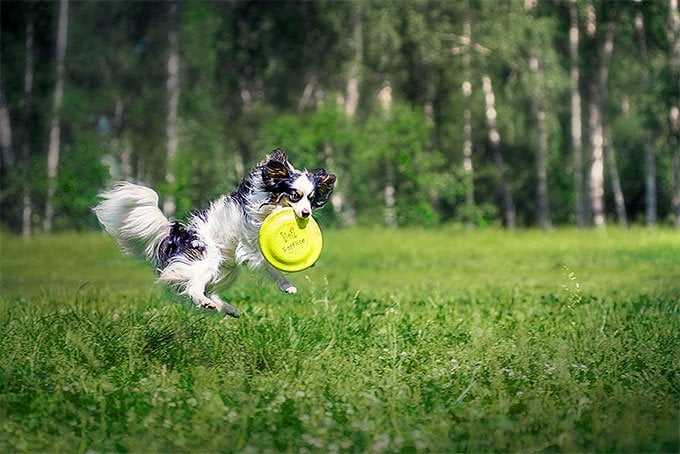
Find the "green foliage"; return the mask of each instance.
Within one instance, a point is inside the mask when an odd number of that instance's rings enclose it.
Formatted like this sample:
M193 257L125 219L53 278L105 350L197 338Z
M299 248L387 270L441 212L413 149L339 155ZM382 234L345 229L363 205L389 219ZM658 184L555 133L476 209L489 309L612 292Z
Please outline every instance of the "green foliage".
M102 151L95 137L80 136L77 142L65 149L60 162L55 201L55 211L60 214L56 219L57 227L64 229L84 229L97 227L98 223L90 209L97 203L97 195L109 176L108 170L101 161ZM71 158L77 153L77 159Z
M677 350L679 329L676 300L680 251L675 232L646 230L590 232L572 230L510 233L492 229L421 229L383 230L355 229L327 230L323 258L312 270L292 277L302 292L291 297L246 277L227 294L244 314L237 320L171 303L170 293L154 287L151 268L120 254L112 240L100 234L39 236L27 243L7 234L0 236L0 292L0 448L5 451L245 451L519 451L534 449L565 451L678 451Z
M500 222L499 176L489 144L481 79L485 74L492 81L501 146L520 225L532 225L536 216L536 152L538 137L532 105L539 100L546 109L548 186L554 224L573 222L575 192L570 110L569 2L541 0L530 11L524 2L359 1L353 2L261 2L254 9L249 2L178 2L180 60L179 149L174 162L167 162L167 63L170 2L113 3L75 2L70 7L61 143L78 160L81 142L98 147L114 179L126 178L157 188L161 196L174 195L179 216L234 188L245 171L275 147L285 147L297 165L310 168L326 166L339 176L337 189L343 200L342 210L324 213L328 221L343 225L353 218L362 223L383 224L386 180L393 177L396 190L396 220L399 225L437 225L449 222L482 225ZM607 29L614 29L614 50L609 69L608 95L604 108L605 125L611 133L630 219L642 219L645 209L644 139L649 132L655 138L659 218L669 220L673 184L671 128L668 113L680 98L677 66L671 56L677 39L669 29L669 8L666 2L579 2L582 123L587 126L592 81L600 77L602 41ZM52 112L55 69L54 54L58 3L13 3L3 8L0 42L3 59L0 86L8 102L17 163L1 163L0 210L3 225L19 230L24 183L22 144L32 146L30 190L37 226L45 204L46 154ZM475 206L466 206L467 175L462 172L463 112L466 101L460 86L470 74ZM30 115L24 115L25 28L30 19L34 25L34 87ZM57 228L86 227L91 221L80 218L84 208L59 205ZM345 112L351 78L358 82L358 109L351 119ZM391 112L384 113L375 96L388 83L394 100ZM638 11L644 16L646 55L642 51L634 23ZM100 178L82 179L79 189L89 194L105 187ZM589 5L593 6L597 23L594 37L584 33ZM608 215L614 214L610 184L605 184ZM473 42L464 44L464 22L469 21ZM540 72L530 68L530 54L539 57ZM85 152L81 167L86 168L96 159ZM168 170L176 176L173 186L164 182ZM591 152L584 135L584 157ZM78 196L59 194L63 202Z

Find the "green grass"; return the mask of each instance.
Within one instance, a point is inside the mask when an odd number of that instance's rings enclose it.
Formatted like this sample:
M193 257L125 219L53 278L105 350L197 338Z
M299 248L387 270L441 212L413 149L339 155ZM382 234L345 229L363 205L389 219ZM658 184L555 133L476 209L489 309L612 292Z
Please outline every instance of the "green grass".
M153 273L145 264L120 255L112 241L101 234L43 236L27 242L5 234L0 239L0 451L376 451L679 451L680 233L666 230L555 231L545 235L536 231L395 230L352 229L326 232L324 252L318 265L308 272L292 276L301 293L285 296L245 275L226 296L244 313L237 321L174 302L171 293L153 285Z

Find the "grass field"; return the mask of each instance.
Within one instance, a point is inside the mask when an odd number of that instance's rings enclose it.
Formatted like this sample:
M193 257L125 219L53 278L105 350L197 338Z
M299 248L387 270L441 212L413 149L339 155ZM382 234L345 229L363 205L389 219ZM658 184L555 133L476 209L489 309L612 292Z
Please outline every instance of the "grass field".
M172 294L153 284L153 271L145 264L120 255L112 240L100 234L64 234L25 241L3 233L0 240L0 451L235 451L256 452L279 451L449 451L679 451L680 402L680 233L666 230L515 232L491 230L360 230L326 231L324 253L314 269L291 277L301 291L295 296L284 295L246 275L226 295L244 314L237 320L173 303Z

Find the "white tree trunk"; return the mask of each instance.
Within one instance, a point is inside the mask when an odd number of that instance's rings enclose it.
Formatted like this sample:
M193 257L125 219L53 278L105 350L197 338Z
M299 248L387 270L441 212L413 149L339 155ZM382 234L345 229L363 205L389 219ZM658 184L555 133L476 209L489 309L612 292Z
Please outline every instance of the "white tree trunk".
M551 224L550 219L549 197L548 193L547 174L548 146L548 135L546 123L546 118L545 97L540 85L544 78L544 74L541 61L535 49L530 48L528 52L529 56L529 66L530 70L534 75L535 81L531 96L533 97L531 101L533 114L536 120L537 132L536 164L537 176L537 186L536 190L537 200L537 215L539 226L544 230L548 230ZM533 8L536 6L537 0L525 0L525 9L530 19L533 19Z
M581 97L579 87L580 72L579 69L579 34L577 0L570 0L569 11L570 9L570 25L569 38L570 60L571 67L570 72L571 106L571 136L573 153L574 177L575 210L576 214L576 223L579 228L585 227L586 223L584 204L583 162L582 139L582 126Z
M14 163L14 155L12 147L13 145L10 112L4 95L4 91L0 88L0 146L3 164L7 166L12 166Z
M360 94L360 75L363 59L363 10L361 1L355 2L355 13L354 15L352 36L354 51L354 56L353 60L350 64L345 97L345 111L349 118L354 118L358 107Z
M69 0L60 0L59 17L57 36L56 57L56 82L55 86L53 107L47 161L47 170L48 182L44 223L43 228L48 232L52 230L54 213L53 205L53 201L56 189L56 183L58 170L60 147L60 134L61 108L63 99L64 81L64 59L67 45L68 25L68 14Z
M178 146L178 108L180 92L179 69L179 53L177 13L178 6L176 2L172 2L169 7L169 25L168 34L169 48L167 64L167 87L168 105L166 131L167 138L166 165L166 170L165 181L169 188L170 192L174 192L175 177L173 168ZM176 203L174 195L169 194L164 198L163 210L167 216L174 216L176 209Z
M471 75L471 57L470 53L471 31L471 20L468 16L463 25L464 33L463 37L464 45L464 52L463 56L464 68L464 80L461 87L464 97L463 128L463 163L464 179L466 187L466 205L470 211L475 204L474 191L474 178L473 151L472 128L471 101L472 92Z
M599 101L599 95L596 81L591 83L591 99L589 105L589 122L590 136L591 158L589 177L589 198L591 206L590 209L592 216L594 226L600 228L605 226L604 207L604 173L603 150L603 131Z
M22 236L26 238L30 237L32 232L32 227L31 223L32 215L32 206L30 186L31 154L31 138L29 133L33 104L33 84L34 76L33 53L34 29L33 22L32 9L30 9L26 27L25 46L25 55L24 96L24 116L23 120L24 138L22 145L23 182L22 195Z
M680 110L677 106L673 106L670 111L671 137L671 144L673 148L672 163L672 169L673 181L671 199L671 206L674 220L673 221L675 227L680 228Z
M644 134L645 166L645 178L646 224L651 227L656 225L657 219L656 158L654 144L654 134L649 125L646 124ZM638 9L634 22L637 34L640 56L640 66L641 70L640 87L641 95L649 95L649 71L648 54L645 35L644 17L642 11ZM645 105L643 109L647 110L649 106ZM649 113L645 111L645 117Z
M489 141L493 150L495 164L499 177L503 201L504 218L506 227L513 230L516 226L516 213L513 198L507 180L507 174L506 165L503 158L501 150L501 137L498 131L496 122L497 114L495 107L495 97L491 81L487 75L483 75L482 80L482 84L485 95L485 113L487 124Z
M620 181L616 159L616 155L609 129L605 126L605 141L604 146L606 159L608 162L608 166L611 179L611 186L614 197L618 220L620 225L626 227L628 224L627 214L625 204L625 200Z
M384 219L386 225L391 226L395 225L397 220L395 206L396 204L395 173L391 159L385 158L385 184L383 192L385 206ZM378 95L378 100L386 118L390 116L392 104L392 89L388 80L384 84Z
M532 96L532 108L533 114L536 120L537 130L536 166L537 172L537 216L539 225L544 231L551 227L547 177L548 139L546 120L545 102L542 94L538 89L534 89ZM529 65L530 69L536 76L539 81L543 78L543 72L540 61L534 51L529 50Z
M590 166L588 182L588 194L593 225L598 228L604 227L606 223L605 218L604 189L604 144L603 107L606 97L609 59L613 45L613 30L609 28L601 53L599 74L597 78L591 78L590 84L589 119L590 147ZM589 36L595 39L596 19L594 15L594 8L589 3L587 30L590 30Z

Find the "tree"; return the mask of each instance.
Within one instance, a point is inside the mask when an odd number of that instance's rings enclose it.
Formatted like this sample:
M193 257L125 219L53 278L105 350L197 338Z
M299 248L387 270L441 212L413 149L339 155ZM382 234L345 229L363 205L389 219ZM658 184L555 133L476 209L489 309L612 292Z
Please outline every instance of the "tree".
M54 208L53 206L56 187L59 162L61 126L61 113L64 91L64 79L65 75L64 64L67 43L68 29L68 14L69 0L60 0L56 50L56 77L49 144L47 159L48 184L46 202L45 214L43 227L48 232L52 230L54 213Z
M5 166L12 166L15 160L13 150L12 130L9 107L8 108L4 92L0 87L0 149L2 157L2 160Z
M167 115L166 134L167 138L166 157L166 166L165 183L168 185L170 193L166 195L163 204L163 211L168 216L174 216L176 209L176 203L174 193L175 190L174 185L176 180L174 172L175 158L177 152L179 139L178 136L178 109L180 92L179 71L178 14L178 5L175 0L169 4L168 46L167 69Z
M586 226L583 174L582 127L581 97L579 83L580 85L580 73L579 66L580 62L579 51L579 26L578 17L577 0L570 0L569 7L570 21L569 38L570 73L571 141L573 152L574 197L575 201L576 223L577 227L582 228Z
M600 114L602 123L603 137L603 149L605 154L605 158L611 181L612 190L614 197L617 215L619 222L622 226L627 226L628 222L624 195L621 186L616 158L616 154L606 116L604 107L608 99L609 68L614 46L614 28L613 24L606 24L605 37L600 54L599 87Z
M547 176L548 144L548 134L546 124L546 100L542 88L544 76L543 64L536 49L532 47L528 48L529 60L529 68L536 80L531 91L531 103L533 115L535 117L537 133L536 159L537 179L536 196L537 194L537 211L538 223L543 230L547 230L551 226ZM530 30L533 20L533 10L536 4L536 0L525 0L525 6L530 24Z
M506 227L513 229L516 227L516 211L511 191L507 179L507 167L501 149L501 137L496 123L497 111L495 105L495 97L492 85L491 80L487 75L483 75L482 84L485 97L485 115L487 123L488 133L488 139L493 151L494 161L498 175L503 203L504 218Z
M646 124L644 130L645 162L646 223L649 227L656 225L657 215L656 172L657 174L654 140L654 133L649 124ZM640 85L640 92L643 94L648 94L650 85L649 78L649 61L647 43L645 35L645 24L643 12L638 7L634 22L638 40L641 70ZM642 0L635 0L638 4ZM645 110L650 109L645 105Z
M680 108L677 97L674 104L671 107L669 113L672 153L672 181L671 208L673 216L673 223L676 228L680 228ZM680 15L678 11L678 0L669 0L669 24L671 48L671 59L670 57L671 74L676 82L680 77Z
M22 173L23 177L22 190L22 234L24 238L28 238L31 234L32 230L31 217L32 219L32 206L30 182L31 156L31 138L28 132L31 124L31 120L33 109L33 93L34 71L33 57L34 37L33 8L29 7L26 24L25 33L25 60L24 83L24 106L23 125L24 137L22 145Z
M590 96L588 109L589 115L588 121L590 141L590 167L588 177L588 183L590 207L590 212L594 226L600 228L605 227L604 184L604 156L603 151L604 137L602 119L602 109L601 86L597 77L590 77L589 92ZM587 33L591 41L595 43L595 48L598 48L596 39L597 23L594 6L589 2Z

